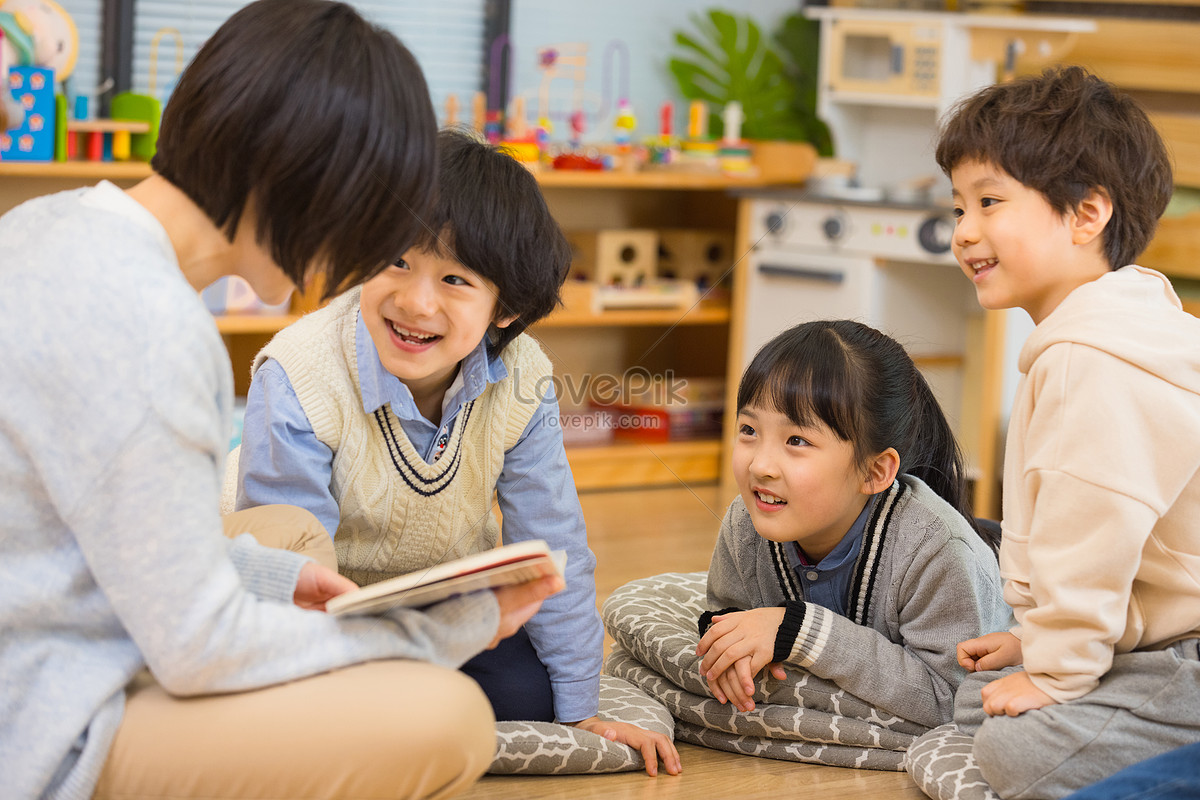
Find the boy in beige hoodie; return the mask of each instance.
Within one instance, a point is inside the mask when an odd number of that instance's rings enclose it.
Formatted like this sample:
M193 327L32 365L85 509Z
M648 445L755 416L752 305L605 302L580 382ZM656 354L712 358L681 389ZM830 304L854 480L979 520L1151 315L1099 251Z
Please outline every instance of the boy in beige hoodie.
M974 737L973 752L986 781L1004 798L1057 798L1141 760L1200 739L1200 320L1184 312L1170 282L1158 272L1132 264L1152 235L1172 191L1171 165L1164 145L1142 109L1101 80L1076 66L987 88L959 104L941 133L936 156L952 183L957 220L952 249L986 309L1022 308L1037 326L1020 352L1021 381L1012 411L1005 454L1001 570L1015 626L959 644L959 663L972 672L956 697L956 723Z

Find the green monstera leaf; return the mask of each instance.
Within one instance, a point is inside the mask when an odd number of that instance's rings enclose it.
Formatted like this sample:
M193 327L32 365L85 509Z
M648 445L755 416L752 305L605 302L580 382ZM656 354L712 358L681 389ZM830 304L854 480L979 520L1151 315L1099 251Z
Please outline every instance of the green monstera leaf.
M820 22L797 14L791 14L784 18L774 37L774 42L783 57L785 73L793 88L792 105L794 112L803 122L806 140L813 144L821 156L832 156L834 148L828 125L816 114L819 55Z
M695 32L677 31L674 38L681 52L670 60L668 66L683 96L689 100L704 100L709 106L709 132L718 136L723 133L722 111L729 101L740 101L744 117L742 133L745 138L811 141L821 150L822 129L825 144L829 146L828 131L815 115L815 48L811 49L814 66L810 93L796 83L795 53L787 51L793 62L788 64L764 37L761 28L748 17L713 9L704 16L692 15L691 19Z

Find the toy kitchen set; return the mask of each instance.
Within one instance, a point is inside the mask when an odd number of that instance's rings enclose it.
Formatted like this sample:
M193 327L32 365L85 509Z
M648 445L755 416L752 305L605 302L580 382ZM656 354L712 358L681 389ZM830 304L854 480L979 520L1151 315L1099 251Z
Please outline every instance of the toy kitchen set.
M933 387L963 446L975 485L975 507L981 515L998 515L998 440L1015 381L1015 352L1032 326L1024 315L981 311L949 248L954 225L949 184L934 162L933 147L939 119L961 97L1004 77L1019 53L1052 59L1073 37L1092 29L1091 22L1072 19L810 6L804 13L821 21L821 58L817 111L831 128L839 162L853 168L853 175L816 174L801 190L749 191L748 255L743 277L742 366L775 333L807 319L843 317L860 320L890 334L907 348Z

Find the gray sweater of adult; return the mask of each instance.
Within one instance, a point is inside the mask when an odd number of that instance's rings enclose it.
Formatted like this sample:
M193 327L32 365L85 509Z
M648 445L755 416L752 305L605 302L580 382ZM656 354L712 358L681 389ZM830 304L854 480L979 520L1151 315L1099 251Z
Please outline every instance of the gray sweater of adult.
M931 728L952 719L954 692L966 673L956 659L957 643L984 633L1007 629L1012 613L1003 600L997 558L962 516L918 478L905 475L874 500L855 567L851 586L848 618L804 599L800 583L790 567L782 545L759 536L741 498L734 499L725 516L708 573L708 604L710 609L738 608L745 609L801 603L803 618L788 661L830 681L876 708Z
M218 499L231 426L232 386L228 356L209 313L184 279L166 232L151 214L110 183L29 201L0 218L0 556L0 791L4 797L89 798L123 716L126 686L144 666L174 695L194 695L255 689L375 658L413 658L456 667L487 645L498 625L498 606L488 591L417 612L396 612L386 617L336 617L297 608L290 602L303 557L257 546L247 535L231 542L223 537Z

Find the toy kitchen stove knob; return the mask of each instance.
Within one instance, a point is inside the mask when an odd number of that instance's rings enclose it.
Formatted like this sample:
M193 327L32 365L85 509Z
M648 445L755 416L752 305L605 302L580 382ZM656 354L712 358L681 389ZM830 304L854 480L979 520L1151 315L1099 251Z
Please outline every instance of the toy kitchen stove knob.
M949 217L942 215L929 217L922 222L917 233L918 242L923 249L932 254L937 255L945 254L951 250L954 228L954 221Z
M779 212L770 212L765 219L765 225L767 233L773 236L777 236L783 233L785 222L785 218L783 214Z
M831 242L836 242L842 239L846 235L848 227L847 221L844 215L840 213L836 213L827 217L822 221L821 226L822 231L826 239Z

